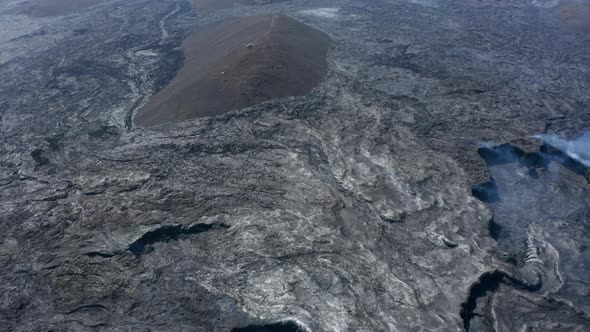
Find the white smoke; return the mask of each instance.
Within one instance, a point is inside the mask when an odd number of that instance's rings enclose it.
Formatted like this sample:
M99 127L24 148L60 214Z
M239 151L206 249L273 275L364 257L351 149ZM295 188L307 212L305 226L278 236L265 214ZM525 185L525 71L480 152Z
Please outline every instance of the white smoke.
M317 8L315 9L303 10L299 12L305 15L311 15L326 18L333 18L337 17L339 12L339 8Z
M560 1L561 0L532 0L532 4L539 7L546 8L552 8L558 5Z
M569 156L574 159L589 167L590 167L590 131L589 131L572 140L568 140L561 137L557 135L551 134L546 134L534 135L535 138L541 139L548 144L563 151Z

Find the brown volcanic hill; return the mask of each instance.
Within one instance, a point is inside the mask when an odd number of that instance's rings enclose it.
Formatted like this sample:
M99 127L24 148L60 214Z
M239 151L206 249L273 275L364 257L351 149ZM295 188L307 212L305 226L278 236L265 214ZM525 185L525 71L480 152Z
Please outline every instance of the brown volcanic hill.
M326 57L331 39L326 34L286 16L280 15L266 15L264 16L235 17L208 25L190 34L183 43L185 63L171 82L152 97L150 101L139 111L134 120L139 126L151 126L163 123L184 120L192 118L218 115L233 110L248 107L273 98L302 95L307 93L316 86L325 74L327 69Z
M204 13L208 13L217 10L231 7L235 5L263 5L267 4L288 1L286 0L193 0L194 6L199 14Z
M570 31L586 33L590 32L590 0L569 0L567 1L562 1L560 4L560 19L563 27Z

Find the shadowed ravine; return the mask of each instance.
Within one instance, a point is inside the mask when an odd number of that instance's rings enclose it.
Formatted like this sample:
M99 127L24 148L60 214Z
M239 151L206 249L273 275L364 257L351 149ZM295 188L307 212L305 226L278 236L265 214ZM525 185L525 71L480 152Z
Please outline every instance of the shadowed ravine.
M128 250L132 252L134 255L139 256L152 250L151 246L158 242L162 242L177 241L188 237L188 236L206 232L217 229L226 229L230 227L224 224L223 224L196 224L191 226L173 225L165 225L146 233L141 237L129 245Z

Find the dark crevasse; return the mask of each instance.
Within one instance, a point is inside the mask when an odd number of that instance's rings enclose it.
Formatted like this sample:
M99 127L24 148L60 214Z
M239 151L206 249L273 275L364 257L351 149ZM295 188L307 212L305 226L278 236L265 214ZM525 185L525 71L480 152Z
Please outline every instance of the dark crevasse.
M483 274L479 279L471 288L467 299L461 306L460 316L462 318L465 331L469 331L471 320L476 316L477 300L491 294L497 290L502 280L502 275L497 271Z
M471 286L467 300L461 304L460 316L462 318L465 331L469 332L472 319L477 316L481 316L476 312L478 304L478 299L484 298L493 295L501 285L505 285L511 287L531 292L539 291L543 285L539 282L538 284L529 284L523 281L517 279L502 271L496 270L482 274L476 283Z
M502 233L502 229L501 225L500 225L494 221L493 217L489 222L488 226L489 234L494 240L498 240Z
M164 225L152 231L147 232L141 237L129 245L128 250L132 252L134 255L139 256L149 251L152 244L159 242L177 241L187 236L201 233L216 229L225 229L230 227L224 224L196 224L191 226L177 225Z
M482 147L477 150L477 152L480 156L486 163L488 166L492 166L511 163L517 162L524 156L525 152L522 150L510 144L502 144L497 146L491 147Z
M587 166L555 147L545 142L540 147L538 152L526 152L519 148L508 143L490 147L480 147L477 151L480 156L485 162L488 167L506 164L517 163L531 170L538 168L547 168L551 161L554 161L576 174L588 177L589 173Z
M474 196L483 202L487 203L491 203L498 202L500 199L499 191L495 182L492 178L490 181L472 186L472 195Z
M305 332L306 330L300 327L296 322L292 321L284 321L280 322L265 324L255 325L251 325L244 327L234 328L230 331L235 332Z
M540 148L540 152L542 155L549 156L554 160L559 161L562 166L576 174L584 176L588 179L590 177L590 173L587 166L575 159L571 157L562 151L550 145L551 144L544 143Z

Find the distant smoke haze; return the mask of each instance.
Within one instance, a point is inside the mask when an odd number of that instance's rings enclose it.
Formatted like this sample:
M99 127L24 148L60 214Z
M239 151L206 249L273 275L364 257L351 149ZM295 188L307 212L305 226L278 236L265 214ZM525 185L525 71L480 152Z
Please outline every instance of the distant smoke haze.
M559 20L562 27L566 30L572 32L586 33L590 32L590 0L531 0L531 4L534 6L551 10L551 9L556 8L558 9Z
M540 7L547 8L551 8L556 6L559 4L560 0L532 0L533 5Z
M562 26L568 30L576 32L590 32L590 0L563 0L559 2L560 20Z
M339 8L317 8L315 9L303 10L299 12L306 15L311 15L326 18L335 18L337 17L339 12Z
M590 167L590 130L572 140L566 139L554 134L545 134L535 135L534 137L542 140L548 144L563 151L572 158L577 160L586 166Z
M579 4L583 5L584 4L588 5L590 2L590 0L531 0L532 4L539 7L548 8L552 8L557 6L558 5L564 6L571 5Z

